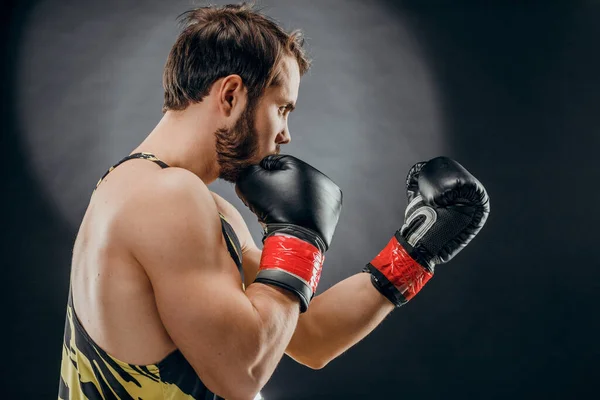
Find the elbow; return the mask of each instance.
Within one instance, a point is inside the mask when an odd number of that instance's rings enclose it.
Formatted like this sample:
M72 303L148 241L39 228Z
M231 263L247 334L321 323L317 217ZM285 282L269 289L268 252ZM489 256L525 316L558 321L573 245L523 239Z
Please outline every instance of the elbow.
M304 364L306 366L311 369L315 370L319 370L324 368L330 361L330 360L319 359L317 360L312 360Z
M315 370L319 370L325 367L331 360L327 358L320 358L304 355L296 354L292 354L288 351L288 355L297 362L302 365L311 369Z
M232 384L229 388L230 390L228 396L220 395L224 398L234 400L254 400L260 391L267 383L272 373L262 363L254 366L244 368L234 375L238 377L234 382L231 382L231 374L226 378L228 383Z
M232 400L254 400L262 387L259 383L248 379L236 379L234 383L229 376L229 383L222 385L216 385L219 387L209 388L212 392L225 399Z
M261 379L250 372L248 368L227 368L225 373L215 374L214 370L199 376L209 390L222 398L230 400L254 400L256 396L266 383L266 379ZM237 377L234 379L230 378L233 376Z

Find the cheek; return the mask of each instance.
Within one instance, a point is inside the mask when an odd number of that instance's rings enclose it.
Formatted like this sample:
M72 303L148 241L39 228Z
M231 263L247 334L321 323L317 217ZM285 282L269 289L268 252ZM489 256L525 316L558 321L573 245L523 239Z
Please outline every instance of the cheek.
M257 129L261 142L269 144L274 141L278 133L284 129L285 123L283 119L279 117L277 109L273 112L269 112L257 121Z

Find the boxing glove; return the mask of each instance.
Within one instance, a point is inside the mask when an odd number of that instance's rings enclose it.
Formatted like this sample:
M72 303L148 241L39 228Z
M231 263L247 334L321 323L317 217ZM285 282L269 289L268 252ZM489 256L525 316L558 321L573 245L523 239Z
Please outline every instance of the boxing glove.
M320 276L325 253L329 247L338 221L342 205L342 193L338 186L325 175L308 164L294 157L287 155L273 155L265 157L259 164L244 169L236 183L236 194L257 217L264 228L262 257L255 282L273 285L289 290L300 298L301 312L305 312L315 292Z
M484 225L490 212L490 202L489 197L483 185L459 163L447 157L438 157L426 162L417 163L410 169L406 181L408 204L405 213L404 223L387 245L362 271L371 273L372 284L396 306L401 306L414 297L433 275L435 266L449 261L471 242Z

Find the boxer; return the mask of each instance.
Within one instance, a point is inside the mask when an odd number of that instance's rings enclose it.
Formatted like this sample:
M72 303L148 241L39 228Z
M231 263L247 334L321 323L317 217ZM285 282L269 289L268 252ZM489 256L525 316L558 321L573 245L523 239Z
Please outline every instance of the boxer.
M163 79L165 92L164 117L138 147L107 171L95 187L74 243L58 398L63 399L252 399L267 382L284 353L310 368L319 369L366 336L395 308L408 302L433 275L435 265L447 262L471 241L486 221L490 202L482 185L456 161L441 157L414 166L407 178L409 205L402 226L382 251L354 275L316 296L325 254L332 243L342 206L342 191L321 171L290 155L280 155L280 146L289 142L288 116L295 108L301 77L311 65L303 50L300 33L286 33L273 21L244 4L194 9L183 15L184 26L167 59ZM254 242L238 210L206 187L218 178L236 183L236 192L264 226L262 250Z

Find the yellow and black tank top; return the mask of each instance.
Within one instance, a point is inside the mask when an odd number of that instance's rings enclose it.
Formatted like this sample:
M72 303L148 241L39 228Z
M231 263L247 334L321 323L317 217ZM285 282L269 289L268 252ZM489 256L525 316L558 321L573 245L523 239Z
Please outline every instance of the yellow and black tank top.
M111 356L98 346L85 330L74 310L71 291L69 293L62 354L61 372L58 398L63 400L98 399L145 400L170 400L191 399L216 400L221 398L208 390L179 350L175 350L158 363L149 365L136 365L123 362ZM241 249L238 239L230 225L221 214L222 230L230 254L237 266L243 281ZM169 166L150 153L137 153L124 158L105 173L96 186L116 167L127 160L138 158L149 159L164 168Z

